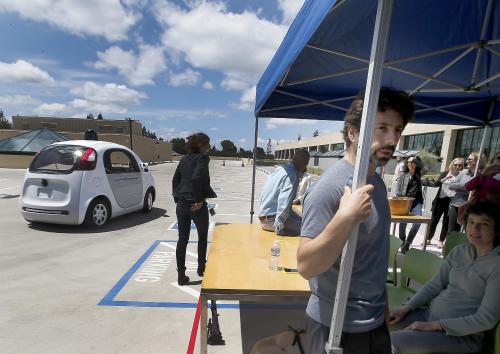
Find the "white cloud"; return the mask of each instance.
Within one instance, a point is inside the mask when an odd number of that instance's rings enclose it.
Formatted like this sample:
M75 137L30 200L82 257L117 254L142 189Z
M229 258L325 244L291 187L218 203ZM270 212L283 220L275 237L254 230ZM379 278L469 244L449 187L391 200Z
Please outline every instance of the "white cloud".
M246 138L241 138L243 139L239 139L239 143L244 144L248 141L247 140Z
M231 74L227 74L225 78L221 81L221 87L222 87L227 90L244 90L248 88L248 80L244 79L243 79L237 75Z
M0 96L0 107L12 106L16 107L29 106L36 105L40 103L40 101L31 97L32 96L24 95L7 95L3 96Z
M278 126L291 125L313 125L318 124L322 121L308 119L304 119L276 118L271 118L266 121L266 128L269 129L274 129L278 127Z
M170 78L168 82L169 85L174 87L187 86L194 86L199 82L201 78L201 74L200 73L189 68L184 71L180 73L174 74L171 75Z
M245 88L252 86L266 67L280 43L288 27L259 18L258 14L248 11L240 13L229 12L223 2L189 1L190 8L186 10L175 5L171 1L159 0L156 3L155 15L160 23L164 26L163 43L171 51L182 54L183 58L194 67L221 71L228 78L246 83Z
M34 109L33 112L38 115L41 115L54 116L63 112L67 110L67 106L65 104L57 103L43 103Z
M304 0L278 0L278 7L283 14L283 23L288 25L291 24L304 3Z
M162 48L144 44L140 44L137 56L133 51L124 50L116 46L109 47L106 51L97 53L99 60L91 65L98 69L117 69L120 74L125 77L130 84L136 86L150 84L154 84L153 78L166 68L165 58L164 53Z
M212 90L214 89L214 85L209 81L205 81L202 86L204 89L208 90Z
M26 61L22 60L17 60L16 62L10 63L0 62L0 82L4 82L8 83L13 82L28 82L46 84L52 85L54 83L54 79L46 72Z
M128 106L139 105L143 99L147 97L145 94L129 88L124 85L118 85L114 83L108 83L103 85L88 81L84 85L72 89L71 93L77 96L81 96L84 98L78 98L71 101L71 106L83 112L96 111L102 112L103 114L116 113L122 114L128 112Z
M220 129L217 127L212 127L211 126L210 131L217 131Z
M154 130L157 134L158 135L163 137L168 140L172 139L174 136L175 128L171 127L173 128L164 128L154 129Z
M87 35L102 36L111 41L126 39L128 30L137 22L140 16L129 9L123 7L119 0L67 0L63 1L57 0L43 0L31 1L9 0L2 0L0 3L0 12L14 12L25 18L40 22L46 22L74 34L81 35Z
M241 110L246 111L253 111L255 104L256 86L253 86L243 91L243 92L238 103L233 103L232 105Z
M198 120L207 120L225 118L228 116L228 112L209 109L192 110L172 109L156 109L151 110L134 110L134 114L137 116L147 116L157 121L163 122L168 121L177 122L185 120L189 120L193 121Z

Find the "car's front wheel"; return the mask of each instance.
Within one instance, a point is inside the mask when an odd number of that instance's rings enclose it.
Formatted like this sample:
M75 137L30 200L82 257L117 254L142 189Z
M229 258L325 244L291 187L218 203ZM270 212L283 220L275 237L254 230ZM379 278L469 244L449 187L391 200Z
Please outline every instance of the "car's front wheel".
M86 216L84 221L84 225L89 228L100 228L104 226L108 222L110 218L110 208L108 204L105 200L101 199L96 199L92 201L87 210Z
M147 190L147 191L144 198L143 208L143 212L146 213L152 212L151 211L153 207L153 193L151 189L151 188Z

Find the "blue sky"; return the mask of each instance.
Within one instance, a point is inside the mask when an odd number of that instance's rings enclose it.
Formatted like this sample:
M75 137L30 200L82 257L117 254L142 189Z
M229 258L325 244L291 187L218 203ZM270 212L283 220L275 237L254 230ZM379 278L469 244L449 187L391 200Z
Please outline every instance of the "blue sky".
M203 131L209 134L215 143L224 139L230 139L238 146L248 149L253 143L255 85L281 42L289 26L304 0L232 0L220 1L178 0L174 1L160 0L40 0L36 2L25 0L1 0L0 8L0 107L8 118L15 114L66 117L85 117L90 111L96 116L100 111L106 119L123 119L130 116L165 138L184 137L192 132ZM340 123L283 119L262 119L259 125L259 145L264 146L268 138L274 143L295 140L300 133L303 138L311 136L317 128L321 134L339 131Z

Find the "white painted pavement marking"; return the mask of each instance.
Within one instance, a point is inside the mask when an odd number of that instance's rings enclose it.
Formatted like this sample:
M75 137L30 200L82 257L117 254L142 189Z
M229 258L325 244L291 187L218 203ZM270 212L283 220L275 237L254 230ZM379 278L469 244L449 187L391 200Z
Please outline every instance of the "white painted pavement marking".
M200 293L194 289L191 288L187 286L179 286L177 282L173 282L169 284L180 290L192 296L197 299L200 295Z
M163 242L159 243L163 246L167 247L171 249L176 250L176 246L173 245L169 243ZM187 250L185 254L193 257L197 259L197 254L194 253Z
M21 185L17 185L19 186L14 186L2 188L0 188L0 190L12 189L13 188L19 188L23 186Z

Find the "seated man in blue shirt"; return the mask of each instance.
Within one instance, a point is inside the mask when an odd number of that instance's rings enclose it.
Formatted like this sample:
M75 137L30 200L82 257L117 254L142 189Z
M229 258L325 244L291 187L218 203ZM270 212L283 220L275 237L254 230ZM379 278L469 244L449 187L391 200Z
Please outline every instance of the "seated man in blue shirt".
M301 217L291 210L292 203L295 197L300 177L302 176L306 169L309 161L309 154L305 149L296 150L292 161L275 169L268 178L261 194L259 217L263 230L274 231L279 235L300 235Z

